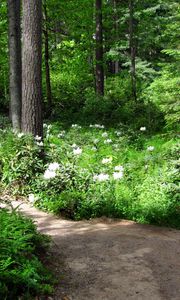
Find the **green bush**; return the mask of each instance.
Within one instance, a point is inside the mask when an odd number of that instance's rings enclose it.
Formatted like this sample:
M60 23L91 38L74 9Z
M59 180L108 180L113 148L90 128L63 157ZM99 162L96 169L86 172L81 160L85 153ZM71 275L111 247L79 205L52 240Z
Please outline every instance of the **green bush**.
M89 128L75 124L71 127L61 128L57 123L50 126L46 124L44 143L45 156L42 160L39 156L40 148L31 137L25 136L20 138L10 132L3 132L3 141L0 150L0 160L2 164L2 182L11 187L9 191L27 195L33 204L43 209L74 219L97 217L104 215L108 217L121 217L142 222L180 227L178 195L178 149L176 138L170 138L167 134L150 136L151 128L147 127L145 131L133 129L127 125L119 124L117 129L106 129L100 124L90 124ZM122 166L124 170L119 178L114 178L116 166ZM140 127L145 128L142 122Z
M15 211L9 211L5 209L1 209L0 212L0 298L3 300L15 300L20 298L23 299L33 299L36 294L48 293L52 291L52 288L50 284L52 281L51 276L42 263L40 259L42 254L48 246L50 240L45 236L41 235L36 231L36 227L32 221L24 217Z
M100 121L106 124L111 126L116 125L120 123L126 125L131 124L131 128L138 130L142 125L142 124L146 124L152 132L154 132L162 130L164 123L163 113L160 110L156 104L151 101L145 103L143 99L139 99L135 104L135 102L131 95L131 82L128 73L122 71L121 76L114 77L106 79L105 86L105 93L104 97L98 97L96 96L93 88L86 89L85 100L82 117L89 122L96 122Z
M15 194L17 192L23 193L25 189L28 190L28 186L34 181L37 174L42 171L43 167L41 155L41 147L37 145L36 141L32 137L28 135L24 135L20 133L14 133L10 131L2 131L0 134L1 143L0 152L0 177L2 171L2 182L8 184L11 192Z

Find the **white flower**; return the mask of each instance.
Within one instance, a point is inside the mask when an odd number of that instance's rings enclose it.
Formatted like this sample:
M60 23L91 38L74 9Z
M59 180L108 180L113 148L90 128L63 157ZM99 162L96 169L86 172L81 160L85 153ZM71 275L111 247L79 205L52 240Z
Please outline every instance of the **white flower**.
M37 141L41 141L42 137L37 135L35 137L36 142Z
M102 132L102 137L107 137L108 135L107 131L106 133L105 131L103 134Z
M99 139L96 139L93 141L95 145L96 144L99 142Z
M108 164L112 162L112 158L111 157L109 158L103 158L102 160L102 164Z
M54 171L58 170L60 166L59 167L59 163L55 162L54 163L50 163L48 167L49 172L50 171Z
M28 197L28 201L32 203L35 201L35 197L34 194L29 194Z
M42 147L43 146L43 142L42 141L40 142L36 142L37 146L38 146Z
M78 147L75 143L70 147L74 148L78 148Z
M65 131L64 130L60 132L57 137L60 138L64 137L65 135Z
M50 171L52 170L47 169L44 174L44 179L50 179L56 177L56 172L54 171Z
M92 147L91 150L96 151L97 151L97 148L96 147Z
M116 181L116 179L120 179L123 178L123 172L115 172L113 173L113 177Z
M43 128L47 128L48 125L45 123L43 124Z
M91 128L95 127L91 124L88 126Z
M119 171L123 172L124 168L123 166L119 165L117 167L116 165L114 169L116 170L114 171Z
M73 154L76 155L80 155L82 153L82 149L78 147L79 148L73 149Z
M104 141L104 144L108 144L112 143L112 140L110 139L108 139Z
M146 131L146 127L142 127L141 126L140 131Z
M148 146L147 149L149 151L153 151L154 150L154 146Z
M77 124L72 124L72 126L70 127L75 128L80 128L82 127Z
M20 132L22 133L18 133L17 136L19 138L23 137L24 135L24 133Z
M102 182L103 181L107 181L109 178L109 176L110 175L101 173L99 174L94 175L93 179L94 181L98 181Z
M121 136L122 133L119 131L115 131L115 132L117 136Z

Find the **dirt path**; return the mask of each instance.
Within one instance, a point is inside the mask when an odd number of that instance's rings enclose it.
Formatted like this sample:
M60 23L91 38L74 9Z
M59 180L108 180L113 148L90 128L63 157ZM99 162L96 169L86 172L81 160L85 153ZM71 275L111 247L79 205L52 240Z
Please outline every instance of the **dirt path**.
M55 269L59 279L59 283L54 296L49 299L66 300L150 300L180 300L180 231L152 226L144 225L139 225L133 222L123 221L100 220L75 222L59 219L53 216L40 211L26 204L22 204L20 208L23 213L31 217L37 222L39 231L48 234L52 237L54 242L51 251L53 268ZM14 207L19 203L14 202Z

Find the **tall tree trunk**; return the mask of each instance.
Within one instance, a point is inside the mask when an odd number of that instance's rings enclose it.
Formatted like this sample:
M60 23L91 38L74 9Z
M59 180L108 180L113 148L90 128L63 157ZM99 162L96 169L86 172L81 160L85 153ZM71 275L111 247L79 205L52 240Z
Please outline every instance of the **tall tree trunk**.
M134 34L135 36L134 27L134 11L133 0L129 0L129 36L130 55L131 63L130 71L131 73L132 91L132 95L134 100L136 101L137 100L136 83L136 61L135 63L136 56L136 52L135 39Z
M20 17L20 0L8 0L7 4L8 4L9 29L9 73L10 89L9 87L10 93L10 114L12 125L14 129L20 130L21 124L21 40Z
M103 38L102 19L102 0L96 0L96 94L99 95L104 95L104 76L103 57Z
M115 40L117 43L119 39L118 28L118 22L117 7L117 0L113 0L114 17L114 26L115 36ZM114 74L120 73L119 72L119 61L116 59L113 64L114 64Z
M42 69L41 71L42 63L42 0L23 0L23 11L22 34L22 131L28 133L32 133L33 135L37 135L42 136L43 132L42 115Z
M44 12L44 31L43 29L44 34L44 38L45 52L44 56L45 60L45 65L46 83L46 92L48 108L48 112L51 113L52 103L51 83L50 79L50 75L49 58L49 37L47 23L48 19L47 12L46 0L44 0L44 6L43 4Z

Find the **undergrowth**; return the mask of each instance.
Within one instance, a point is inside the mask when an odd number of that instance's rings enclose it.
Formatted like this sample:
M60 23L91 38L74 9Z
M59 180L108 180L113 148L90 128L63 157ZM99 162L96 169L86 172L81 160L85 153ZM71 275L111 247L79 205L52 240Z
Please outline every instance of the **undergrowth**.
M35 295L49 294L52 290L52 276L45 268L41 260L42 255L48 247L50 241L48 237L42 235L37 232L35 224L29 219L24 217L14 210L10 211L2 208L0 211L0 299L4 300L35 299Z
M144 223L172 226L180 229L180 206L178 197L179 191L178 175L179 165L178 157L179 147L176 135L167 133L151 136L149 130L143 126L136 131L120 123L117 129L110 128L106 129L103 125L97 124L82 127L76 123L69 127L62 127L57 123L49 125L44 124L44 142L38 136L34 139L30 136L19 134L4 130L1 131L0 166L1 183L9 189L11 193L25 195L33 205L45 210L76 220L104 216L129 219ZM43 147L45 155L43 159L40 154Z

